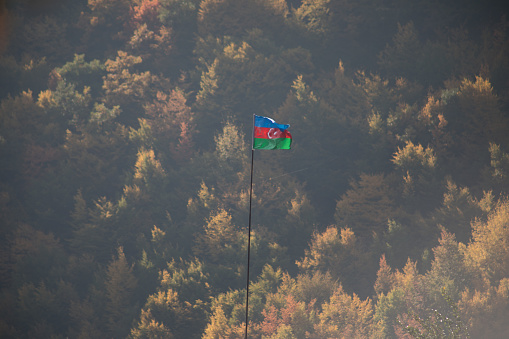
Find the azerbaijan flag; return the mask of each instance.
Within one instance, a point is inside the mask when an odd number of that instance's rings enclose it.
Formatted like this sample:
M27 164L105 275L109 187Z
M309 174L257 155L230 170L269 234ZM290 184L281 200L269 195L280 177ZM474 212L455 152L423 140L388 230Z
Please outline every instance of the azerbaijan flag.
M278 124L271 118L254 115L254 126L253 149L263 149L267 150L280 149L291 149L292 136L287 129L291 126L287 124Z

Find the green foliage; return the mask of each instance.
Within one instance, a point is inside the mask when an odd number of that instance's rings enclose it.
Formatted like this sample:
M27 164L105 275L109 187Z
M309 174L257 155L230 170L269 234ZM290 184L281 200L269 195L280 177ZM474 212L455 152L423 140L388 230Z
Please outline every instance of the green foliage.
M308 72L312 67L309 61L309 55L305 50L299 49L286 50L281 48L275 49L266 47L267 38L260 30L256 30L241 40L224 37L222 41L218 39L203 39L199 44L197 51L201 51L201 44L213 44L206 50L213 55L201 54L197 55L204 61L200 84L200 90L197 95L195 107L204 115L198 122L204 129L202 138L211 137L209 130L213 131L219 129L218 123L231 117L236 121L245 121L246 117L252 117L253 111L259 112L276 109L286 94L294 77L301 72ZM202 143L209 140L205 139Z
M502 4L471 0L461 3L432 1L302 0L82 0L75 2L49 1L1 2L0 11L0 337L13 338L238 338L244 336L247 221L252 214L249 337L263 338L328 338L463 337L508 337L509 283L507 240L509 141L507 129L509 27ZM255 152L251 205L249 149L253 113L291 124L292 151Z
M170 24L172 26L178 26L179 24L195 22L197 10L199 6L200 1L196 0L177 1L175 0L162 0L160 1L162 9L160 11L159 18L161 22Z
M93 86L93 92L96 96L100 90L94 87L102 82L102 77L105 73L105 65L97 59L87 62L85 60L85 54L75 54L72 62L68 62L61 67L55 68L50 75L51 81L57 80L61 78L65 79L66 82L75 84L79 89L86 86L91 87Z

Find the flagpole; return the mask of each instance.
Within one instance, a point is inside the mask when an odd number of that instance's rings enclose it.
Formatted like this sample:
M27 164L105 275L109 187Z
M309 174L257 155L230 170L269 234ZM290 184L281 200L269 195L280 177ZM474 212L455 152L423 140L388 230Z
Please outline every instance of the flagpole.
M245 339L249 338L248 337L248 323L249 301L249 296L250 274L250 253L251 231L251 219L252 201L253 179L253 174L254 152L254 133L255 115L253 115L252 151L251 158L251 164L250 187L249 203L248 232L248 237L247 260L247 269L246 292L246 308L245 315L246 313L245 324Z

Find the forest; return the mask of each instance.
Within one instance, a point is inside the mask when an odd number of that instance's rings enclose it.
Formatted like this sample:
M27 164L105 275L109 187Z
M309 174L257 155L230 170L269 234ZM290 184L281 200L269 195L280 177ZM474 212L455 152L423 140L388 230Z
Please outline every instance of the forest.
M255 150L253 166L252 226L250 238L249 338L267 339L386 338L509 338L509 27L509 6L502 0L0 0L0 338L203 338L244 338L253 114L270 117L283 124L291 124L292 150Z

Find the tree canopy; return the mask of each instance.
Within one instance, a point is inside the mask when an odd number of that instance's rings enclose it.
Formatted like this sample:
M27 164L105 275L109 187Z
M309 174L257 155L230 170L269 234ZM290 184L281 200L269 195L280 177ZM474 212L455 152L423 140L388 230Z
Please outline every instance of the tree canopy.
M503 1L297 0L142 0L0 1L0 338L240 338L244 334L250 175L253 113L290 125L293 141L290 151L255 151L252 205L250 308L249 338L497 338L509 336L509 34L508 11Z

